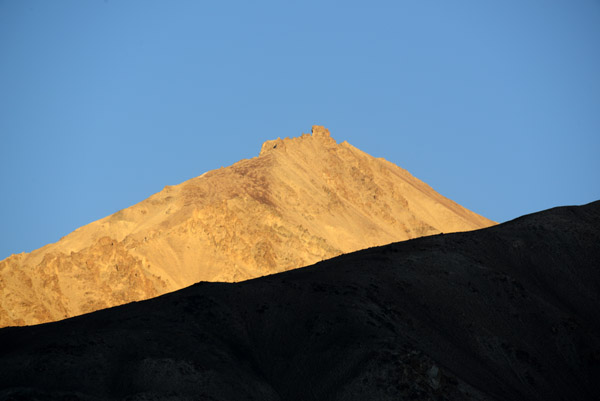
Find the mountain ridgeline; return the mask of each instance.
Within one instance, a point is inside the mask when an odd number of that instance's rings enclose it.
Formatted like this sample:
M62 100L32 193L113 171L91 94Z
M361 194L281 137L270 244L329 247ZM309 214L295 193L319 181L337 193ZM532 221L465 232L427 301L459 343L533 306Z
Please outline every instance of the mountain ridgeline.
M265 142L258 157L240 161L228 167L214 170L174 186L169 186L139 203L76 230L55 243L47 245L28 254L16 254L0 262L0 326L35 324L58 320L129 302L147 299L203 281L236 282L297 268L352 251L432 234L480 229L495 223L464 208L439 194L403 169L381 158L375 158L344 142L338 144L324 127L314 126L311 134Z

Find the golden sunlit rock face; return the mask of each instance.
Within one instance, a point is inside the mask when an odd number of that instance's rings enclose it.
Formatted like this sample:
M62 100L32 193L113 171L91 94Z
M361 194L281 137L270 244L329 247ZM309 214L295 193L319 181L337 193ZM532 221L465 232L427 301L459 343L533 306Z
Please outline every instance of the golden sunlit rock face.
M0 262L0 326L36 324L56 320L151 297L179 289L199 281L240 281L304 266L345 253L365 248L437 233L472 230L496 224L464 208L439 194L403 169L383 159L373 157L344 142L338 144L324 127L314 126L311 134L265 142L258 157L207 173L175 186L168 186L142 202L78 229L60 240L27 254L14 255Z

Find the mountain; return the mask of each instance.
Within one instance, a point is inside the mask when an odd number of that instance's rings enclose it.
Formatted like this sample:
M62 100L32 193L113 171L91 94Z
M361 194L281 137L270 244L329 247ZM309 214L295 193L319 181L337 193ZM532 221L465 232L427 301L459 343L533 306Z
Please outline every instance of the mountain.
M14 255L0 262L0 326L33 324L57 320L129 302L142 300L179 289L200 281L236 282L304 266L345 253L369 247L436 233L472 230L496 224L442 196L401 168L383 159L374 158L345 142L338 144L324 127L314 126L311 135L264 142L259 157L241 161L229 167L211 171L176 186L168 186L142 202L78 229L54 243L27 254Z
M238 283L202 283L156 298L43 325L0 329L0 400L27 399L62 400L366 400L474 400L507 401L600 400L600 201L585 206L556 208L482 230L426 237L347 254L303 268Z

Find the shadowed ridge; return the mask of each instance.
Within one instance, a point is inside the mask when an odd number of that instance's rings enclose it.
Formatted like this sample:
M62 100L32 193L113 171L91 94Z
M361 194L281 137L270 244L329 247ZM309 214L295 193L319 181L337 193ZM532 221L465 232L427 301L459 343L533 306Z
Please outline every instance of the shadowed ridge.
M336 400L390 399L455 400L597 400L600 396L600 272L597 267L600 260L600 201L583 206L556 208L482 230L426 237L346 254L308 267L235 284L203 283L150 300L114 308L51 324L0 330L0 400L20 397L46 399L77 396L81 399L185 399L240 400L244 399L287 400L323 399Z
M199 281L239 281L296 268L338 255L369 247L441 232L464 231L488 226L495 223L467 210L437 193L433 189L394 164L371 156L347 144L338 144L324 127L314 126L311 134L265 142L258 157L239 161L231 166L210 171L177 185L169 186L139 203L76 230L59 241L32 252L0 260L0 326L31 324L55 320L107 307L151 297L179 289Z

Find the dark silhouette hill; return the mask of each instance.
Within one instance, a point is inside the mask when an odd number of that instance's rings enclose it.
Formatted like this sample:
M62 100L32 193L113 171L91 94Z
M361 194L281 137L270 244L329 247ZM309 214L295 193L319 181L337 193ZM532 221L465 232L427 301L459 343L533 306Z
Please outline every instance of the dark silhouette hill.
M556 208L476 231L426 237L350 253L307 267L239 283L202 283L152 299L104 310L58 322L28 327L15 327L0 329L0 399L103 400L399 400L599 400L600 392L600 201L583 206Z

